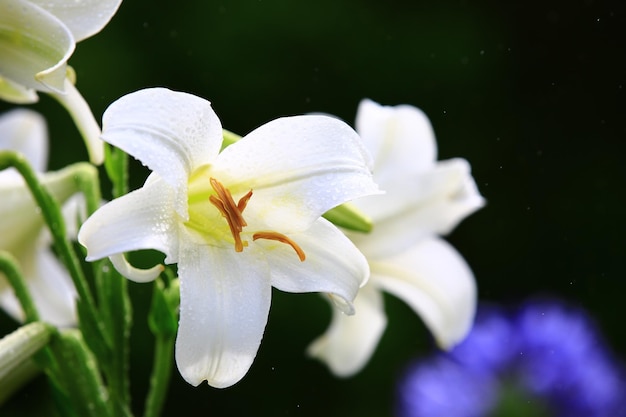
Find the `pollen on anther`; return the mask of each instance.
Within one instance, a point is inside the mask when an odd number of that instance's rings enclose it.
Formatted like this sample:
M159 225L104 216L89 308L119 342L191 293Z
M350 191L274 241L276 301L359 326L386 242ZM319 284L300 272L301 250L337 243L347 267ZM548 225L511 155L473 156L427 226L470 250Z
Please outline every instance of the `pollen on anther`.
M210 178L211 185L216 194L209 197L209 201L218 209L227 222L231 233L235 241L235 252L242 252L244 247L246 246L246 242L242 241L240 234L247 223L244 218L242 212L251 196L252 196L252 191L249 192L239 200L236 205L230 191L214 178Z
M263 239L272 240L287 244L293 248L302 263L306 259L306 255L300 246L294 241L285 235L277 232L271 231L261 231L253 234L253 241L256 241L258 239Z
M237 202L237 207L241 213L243 212L246 207L248 202L252 196L253 192L251 189L249 192L239 199L238 204Z

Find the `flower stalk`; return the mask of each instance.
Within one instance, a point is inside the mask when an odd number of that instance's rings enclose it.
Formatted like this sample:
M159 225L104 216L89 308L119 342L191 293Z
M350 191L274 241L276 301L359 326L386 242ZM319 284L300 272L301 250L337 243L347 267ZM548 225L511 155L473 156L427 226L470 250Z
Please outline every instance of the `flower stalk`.
M99 341L107 342L101 321L97 313L95 303L79 261L73 248L65 233L65 223L59 205L41 183L23 155L8 151L1 151L0 156L0 170L13 167L21 174L41 211L43 217L50 230L56 250L69 272L79 296L77 306L82 328L97 336ZM80 164L82 168L88 164ZM68 171L73 169L69 166Z
M49 94L56 99L69 113L84 140L89 156L90 161L94 164L99 165L103 163L104 159L104 147L103 143L100 139L101 130L88 104L69 78L74 78L71 76L64 80L65 94L54 92ZM68 67L68 73L73 74L71 67Z
M157 279L154 286L152 302L148 320L150 328L155 337L154 353L152 374L150 380L150 387L145 404L144 417L159 417L165 401L173 366L175 337L178 326L177 321L177 311L180 301L178 280L171 279L167 288L161 279ZM166 274L171 271L167 269Z
M39 321L39 315L22 274L18 263L14 256L5 251L0 251L0 271L3 272L12 287L25 315L25 322L28 323Z

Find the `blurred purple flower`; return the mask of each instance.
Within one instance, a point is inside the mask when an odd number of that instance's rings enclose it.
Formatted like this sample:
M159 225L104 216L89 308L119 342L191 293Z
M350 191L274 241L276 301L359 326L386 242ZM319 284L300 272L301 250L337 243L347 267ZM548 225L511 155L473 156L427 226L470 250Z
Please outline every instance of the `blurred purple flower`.
M550 416L569 417L611 417L626 416L626 382L623 368L609 351L593 323L582 310L554 300L529 301L513 312L493 306L480 306L473 329L466 340L449 353L442 353L430 359L419 361L410 366L399 387L397 414L402 417L442 416L461 417L477 417L493 415L497 409L499 415L506 415L507 407L511 407L509 392L511 387L547 409ZM508 403L503 407L505 397Z

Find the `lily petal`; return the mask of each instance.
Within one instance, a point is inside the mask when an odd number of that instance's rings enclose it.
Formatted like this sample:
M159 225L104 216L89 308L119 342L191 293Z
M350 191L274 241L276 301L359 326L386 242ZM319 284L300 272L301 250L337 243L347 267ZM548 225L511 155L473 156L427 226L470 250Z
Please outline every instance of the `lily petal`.
M149 249L156 249L166 254L165 263L175 263L178 258L178 226L173 204L174 191L157 176L153 174L148 179L143 187L108 203L99 209L85 221L78 233L78 241L88 249L87 260L91 261L134 250Z
M29 104L36 103L39 98L34 89L28 88L20 84L0 76L0 99L17 104Z
M154 88L137 91L122 97L109 106L103 116L103 140L123 150L139 160L161 176L176 192L176 210L185 220L187 216L187 197L186 192L188 178L194 169L211 161L219 152L222 140L222 126L209 102L199 97L162 88Z
M373 183L370 170L371 159L355 131L343 122L328 116L308 115L276 119L258 128L224 150L215 161L212 170L220 180L232 187L242 184L253 189L255 193L248 210L254 210L253 205L265 208L263 216L269 227L295 231L305 229L326 211L348 200L378 192L378 187Z
M365 258L349 239L338 229L325 219L321 218L314 222L312 226L304 232L290 234L289 237L301 247L306 256L305 261L300 261L291 247L285 244L267 240L258 240L250 245L260 245L270 264L272 286L282 291L294 293L316 292L325 293L332 295L331 300L346 314L354 314L353 302L360 287L364 285L369 275L369 267Z
M465 261L455 249L442 239L434 238L425 240L403 252L389 258L371 263L372 272L371 281L381 288L406 302L422 319L434 336L439 346L449 349L462 340L471 328L476 308L476 286L473 274Z
M63 92L66 73L66 63L73 52L75 47L75 41L70 31L60 20L50 13L36 5L26 0L3 0L0 4L0 75L28 88L42 91Z
M142 283L150 282L156 279L164 269L163 265L158 264L148 269L141 269L133 267L125 258L124 254L117 254L109 257L110 261L118 272L123 276L135 282Z
M375 162L373 171L375 180L384 191L397 180L397 172L403 172L407 176L426 171L434 165L437 155L437 147L433 130L428 117L419 109L410 105L388 106L382 106L366 98L359 105L355 124L356 128L366 147L370 152Z
M60 19L71 31L76 41L77 42L89 37L101 31L110 20L121 4L121 0L83 0L79 1L55 0L29 0L30 2L38 5Z
M407 248L426 237L438 234L447 234L466 217L483 206L485 201L478 191L470 172L469 164L464 159L453 159L440 162L431 170L417 177L397 179L399 185L383 196L369 196L352 202L360 209L371 216L374 222L374 227L371 233L366 235L348 231L349 236L368 257L377 258L391 255L397 252L399 248Z
M37 248L27 252L31 259L20 258L19 262L23 269L23 273L26 278L28 288L39 313L46 321L56 326L63 327L75 326L77 322L75 307L76 292L68 273L48 248ZM0 295L0 306L8 313L18 321L23 322L24 318L22 310L11 290L4 290Z
M180 289L180 321L176 345L176 364L185 381L197 387L204 379L213 387L222 388L235 384L247 373L257 353L268 317L271 298L268 267L262 258L256 257L251 253L239 253L210 246L187 245L182 248L179 265Z
M48 137L45 119L38 113L34 111L26 109L14 109L0 116L0 150L12 150L22 153L36 172L43 172L46 170L48 154Z
M383 298L381 293L372 285L365 285L360 291L354 302L356 312L355 316L348 316L334 309L331 324L324 334L310 344L307 350L308 354L325 362L334 374L341 377L346 377L356 374L366 365L375 350L386 327L387 321L384 311Z

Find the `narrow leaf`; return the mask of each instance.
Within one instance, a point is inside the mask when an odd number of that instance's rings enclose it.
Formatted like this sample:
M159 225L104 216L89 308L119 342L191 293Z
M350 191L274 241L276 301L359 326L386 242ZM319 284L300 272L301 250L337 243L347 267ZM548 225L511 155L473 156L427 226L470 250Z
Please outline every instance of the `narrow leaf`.
M348 203L345 203L326 212L323 216L325 218L337 226L350 230L359 232L368 233L372 230L372 220L352 204Z

